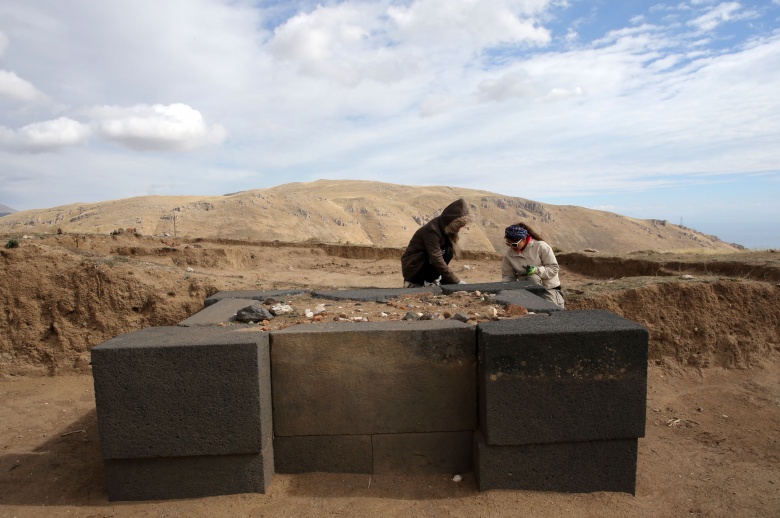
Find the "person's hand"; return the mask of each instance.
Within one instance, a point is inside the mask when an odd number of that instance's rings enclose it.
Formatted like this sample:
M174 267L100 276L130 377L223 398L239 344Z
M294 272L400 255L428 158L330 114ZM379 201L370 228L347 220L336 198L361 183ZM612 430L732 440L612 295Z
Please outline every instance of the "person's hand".
M526 275L529 276L533 275L538 273L538 268L534 265L527 265L525 271Z
M460 280L458 284L467 284L465 280Z

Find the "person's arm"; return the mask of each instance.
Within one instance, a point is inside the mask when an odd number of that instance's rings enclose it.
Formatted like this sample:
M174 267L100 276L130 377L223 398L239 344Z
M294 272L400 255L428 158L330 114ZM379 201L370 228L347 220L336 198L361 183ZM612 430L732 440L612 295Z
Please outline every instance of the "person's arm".
M432 264L442 277L442 284L456 284L460 283L460 279L455 275L444 260L440 244L439 237L435 232L428 232L424 237L424 241L425 247Z
M551 279L558 275L559 271L559 267L553 251L551 247L544 242L545 246L541 247L540 254L541 266L537 266L538 270L537 274L542 279Z
M502 282L511 282L517 280L517 273L508 257L505 255L502 262Z

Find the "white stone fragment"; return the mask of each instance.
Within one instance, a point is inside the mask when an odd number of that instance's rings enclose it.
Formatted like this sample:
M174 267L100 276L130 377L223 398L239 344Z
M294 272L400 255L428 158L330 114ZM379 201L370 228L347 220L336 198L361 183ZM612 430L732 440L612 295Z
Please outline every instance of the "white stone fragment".
M293 312L292 306L285 304L278 304L280 305L275 305L270 308L270 312L275 316L291 313Z

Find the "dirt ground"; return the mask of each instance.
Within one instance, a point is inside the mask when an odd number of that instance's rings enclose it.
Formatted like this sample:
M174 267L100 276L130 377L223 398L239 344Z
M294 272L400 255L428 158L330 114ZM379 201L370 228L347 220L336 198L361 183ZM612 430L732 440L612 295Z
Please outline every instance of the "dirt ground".
M477 491L472 473L455 483L451 475L425 476L315 474L274 476L268 493L153 502L110 502L106 499L88 349L120 333L151 326L176 324L202 308L204 299L219 290L401 286L397 251L309 246L292 247L99 236L46 236L22 241L19 248L0 250L0 436L0 518L8 517L347 516L507 517L512 516L780 516L780 280L777 253L739 254L728 257L679 257L648 253L619 258L573 255L559 257L568 309L604 308L641 323L651 332L646 434L639 442L636 496L618 493L566 494L526 491ZM407 310L424 310L430 299L386 305L354 304L328 301L328 317L400 318ZM498 281L501 259L485 256L456 259L452 266L469 282ZM454 303L478 321L491 305L490 300L462 299Z

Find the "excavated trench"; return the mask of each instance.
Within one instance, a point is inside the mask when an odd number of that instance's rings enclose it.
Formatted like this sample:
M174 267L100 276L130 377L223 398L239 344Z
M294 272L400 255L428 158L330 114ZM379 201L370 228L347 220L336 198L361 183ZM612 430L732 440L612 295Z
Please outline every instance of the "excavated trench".
M737 260L731 261L716 260L708 261L704 255L701 260L694 261L668 260L652 260L618 257L597 256L580 253L569 253L556 256L561 266L573 272L599 279L611 279L623 277L650 276L660 276L671 277L685 274L711 276L723 276L771 282L780 282L780 266L776 263L765 264L749 263Z
M149 247L97 241L93 247L82 242L78 250L47 245L23 246L17 249L0 251L0 337L0 374L55 374L89 370L89 349L117 335L151 326L174 325L200 310L206 297L225 289L257 289L257 285L224 287L224 276L201 274L191 277L181 269L191 263L217 270L269 268L267 262L273 260L268 247L246 246L206 247L193 242L185 247L161 244ZM607 309L646 326L650 332L650 359L657 364L698 368L751 368L777 359L780 352L780 275L775 265L728 261L664 261L596 256L578 253L558 255L563 270L589 280L576 287L569 285L568 309ZM306 253L324 257L349 258L354 276L378 275L374 261L381 259L394 266L400 251L362 247L334 247L305 245ZM327 276L345 269L340 259L321 267ZM619 278L626 286L602 291L598 290ZM626 279L653 277L658 282L630 284ZM484 269L493 269L499 257L485 257ZM691 280L679 280L682 273L701 277ZM161 261L169 267L153 265Z

